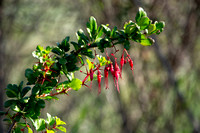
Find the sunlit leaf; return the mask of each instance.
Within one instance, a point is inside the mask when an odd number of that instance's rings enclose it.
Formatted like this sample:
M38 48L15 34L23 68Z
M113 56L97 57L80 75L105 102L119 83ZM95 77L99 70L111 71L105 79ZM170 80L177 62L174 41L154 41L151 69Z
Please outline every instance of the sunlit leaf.
M49 125L49 126L53 125L56 121L56 118L51 116L48 112L47 115L47 122Z
M34 123L34 125L37 131L41 131L45 129L45 120L43 119L36 119Z
M61 126L59 126L55 128L58 129L61 131L66 133L66 131L67 131L65 127Z
M59 118L58 117L54 117L56 118L56 124L57 126L62 125L66 125L66 123Z
M27 127L28 131L28 133L33 133L32 129L29 127Z
M82 82L80 79L74 78L71 82L69 86L74 90L77 91L81 88Z

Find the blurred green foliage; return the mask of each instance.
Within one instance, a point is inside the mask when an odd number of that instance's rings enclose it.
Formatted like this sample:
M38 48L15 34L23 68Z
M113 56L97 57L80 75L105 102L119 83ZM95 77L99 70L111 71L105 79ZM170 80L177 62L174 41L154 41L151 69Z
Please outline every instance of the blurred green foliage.
M199 85L200 87L199 76L199 52L200 48L198 44L200 43L199 34L200 30L199 11L200 9L198 0L187 1L171 0L166 1L154 0L132 1L134 0L100 0L96 1L92 0L76 0L72 1L68 0L62 0L58 1L50 0L39 1L39 0L30 1L26 0L5 0L3 7L3 18L2 20L5 50L6 55L2 64L6 73L6 78L12 83L19 83L24 78L24 69L31 66L32 57L30 53L39 44L53 45L67 35L74 35L74 31L81 29L80 25L84 25L89 16L95 16L100 23L115 25L119 26L123 25L123 22L135 17L135 13L140 5L150 14L149 18L157 20L161 20L165 21L167 26L164 32L156 40L156 44L150 47L142 47L136 44L128 51L134 60L134 77L124 69L123 78L120 82L120 88L121 92L119 95L114 89L115 87L110 85L110 90L103 90L101 95L97 96L97 89L93 86L92 92L87 88L79 90L79 93L72 93L68 96L61 96L60 101L56 101L51 104L47 102L48 110L44 109L42 113L46 118L46 112L57 116L67 123L68 132L77 133L123 133L130 133L128 132L143 133L149 132L156 133L177 133L200 132L200 105L198 102L200 96ZM77 37L72 36L72 40ZM112 81L112 78L108 80Z

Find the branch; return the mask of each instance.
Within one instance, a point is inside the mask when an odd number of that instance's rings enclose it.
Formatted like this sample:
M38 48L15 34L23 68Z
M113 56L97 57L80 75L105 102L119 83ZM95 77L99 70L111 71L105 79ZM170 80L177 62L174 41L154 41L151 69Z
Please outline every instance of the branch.
M8 132L6 133L11 133L12 130L16 124L16 123L15 119L12 124L9 128Z

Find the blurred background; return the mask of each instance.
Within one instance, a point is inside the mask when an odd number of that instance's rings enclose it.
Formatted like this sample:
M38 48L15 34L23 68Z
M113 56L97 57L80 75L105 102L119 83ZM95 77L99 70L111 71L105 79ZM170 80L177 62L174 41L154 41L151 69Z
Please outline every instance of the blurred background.
M71 36L71 40L76 40L75 32L81 28L85 30L85 25L91 15L97 19L98 24L110 24L110 27L116 26L121 29L125 21L134 20L138 7L143 7L150 19L154 20L165 21L166 25L164 32L157 36L152 37L157 41L153 46L145 47L133 42L129 52L134 62L134 76L132 76L130 68L127 66L123 71L123 79L120 80L120 94L118 94L114 86L112 76L109 80L110 88L107 90L103 89L101 94L97 96L97 86L93 82L93 90L83 87L77 92L70 92L69 96L59 96L60 100L56 101L46 102L47 107L42 112L42 117L46 117L47 112L54 116L58 116L67 123L67 127L68 133L200 133L200 51L200 0L72 0L36 0L32 1L28 0L0 0L0 110L3 110L3 104L6 99L4 89L8 83L14 83L19 84L21 80L25 80L24 72L27 67L31 68L34 61L31 52L35 49L37 45L55 45L67 36ZM0 132L5 131L6 133L8 126L0 120Z

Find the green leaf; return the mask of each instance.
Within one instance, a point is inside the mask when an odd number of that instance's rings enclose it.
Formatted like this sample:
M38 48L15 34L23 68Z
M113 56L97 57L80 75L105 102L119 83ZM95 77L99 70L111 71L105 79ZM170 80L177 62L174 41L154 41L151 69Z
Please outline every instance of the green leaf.
M86 60L87 64L88 62L89 70L94 68L94 64L87 58Z
M153 44L154 42L154 40L150 38L145 38L147 39L141 39L140 44L144 46L149 46Z
M111 47L112 45L111 44L111 40L107 39L109 38L103 38L105 39L101 39L99 43L97 43L97 46L99 50L103 53L104 52L104 48Z
M6 90L6 95L11 98L18 97L18 95L20 91L17 85L13 84L12 86L12 84L8 84Z
M67 73L66 77L67 77L69 81L73 81L72 80L74 77L74 73L72 72L68 72L70 73Z
M66 123L56 116L55 119L56 117L56 126L62 125L66 125Z
M20 127L16 127L15 129L14 127L14 132L12 133L21 133L21 128Z
M34 123L34 125L37 131L41 131L45 129L46 128L45 125L45 120L43 119L36 119Z
M4 103L4 107L7 108L11 106L12 105L16 105L17 101L18 100L8 100Z
M7 90L6 93L6 95L10 98L14 98L18 96L17 93L11 90Z
M32 129L29 127L27 127L28 131L28 133L33 133Z
M80 46L78 43L72 41L71 44L74 46L75 50L79 50Z
M82 82L80 79L75 78L70 82L69 87L70 87L74 90L77 91L81 88Z
M19 91L21 91L23 86L23 81L21 81L18 87Z
M103 29L103 32L108 36L110 36L111 32L110 28L106 25L102 25Z
M13 119L18 123L22 117L22 115L18 115ZM19 110L19 112L20 112L20 111Z
M162 32L164 27L165 27L165 22L161 21L162 22L155 22L157 33L155 34L160 34Z
M66 133L66 128L62 126L59 126L55 128L58 129L61 131Z
M64 58L60 58L59 61L59 63L63 65L67 63L67 60Z
M110 37L113 38L117 37L116 36L117 27L116 26L112 29Z
M100 38L101 38L103 34L103 30L102 26L99 26L97 31L97 35L95 41L95 42Z
M58 44L58 47L66 52L68 52L70 50L70 46L69 41L70 37L68 36L64 39L63 40L59 46Z
M135 18L136 22L139 22L141 18L147 16L146 12L143 10L144 9L140 7L138 12L137 13Z
M35 48L39 51L42 51L44 48L41 46L39 45Z
M7 112L1 111L0 112L0 116L7 114L5 113Z
M39 86L37 85L33 87L32 91L32 95L36 95L39 94L40 90Z
M78 53L78 57L80 61L81 65L84 65L84 61L83 57L79 54Z
M23 97L27 94L30 89L31 91L31 87L25 87L22 89L21 96L22 97Z
M45 96L47 97L42 97L41 99L50 100L53 99L58 100L60 99L54 96Z
M91 58L94 58L94 56L92 52L92 50L88 49L83 49L81 52L81 54L85 55Z
M46 133L56 133L52 130L50 130L46 129Z
M26 127L26 123L19 122L16 124L24 127Z
M156 27L157 29L161 29L165 27L165 22L161 21L161 22L156 23Z
M143 30L147 28L149 26L150 22L149 18L147 17L142 17L138 23L137 23L140 27L141 30Z
M135 41L139 43L144 46L149 46L153 44L154 42L154 40L153 39L149 37L147 39L146 35L142 34L137 34L139 35L135 36Z
M28 103L28 102L30 98L29 97L25 97L19 100L21 101L19 102L24 103Z
M40 108L44 108L45 107L45 103L44 100L40 99L36 104L36 106Z
M2 120L5 121L7 122L10 123L12 122L11 119L6 118Z
M14 105L14 104L10 106L11 109L16 112L20 112L21 111L19 107L17 106L19 105Z
M53 125L56 121L56 118L51 116L48 112L47 115L47 122L49 125L49 126Z
M110 61L105 58L105 57L98 55L97 54L98 61L99 59L100 66L104 66L111 63L110 62Z
M90 41L89 40L88 37L85 35L82 29L81 29L77 32L78 40L78 41L83 40L85 45L86 44Z
M124 43L124 47L127 51L128 50L130 49L130 43L127 39Z
M38 75L35 73L34 72L32 69L29 68L25 70L25 76L28 80L29 84L34 84L36 82L37 78Z
M135 23L131 21L130 22L124 25L124 28L125 32L124 30L125 33L130 35L133 36L134 36L139 29L140 27Z
M150 24L148 28L148 35L150 35L156 32L156 28L155 24Z
M58 55L62 55L63 53L61 49L57 47L54 47L52 50L52 52Z
M87 23L87 30L92 40L93 38L95 41L96 37L97 29L97 24L96 20L92 15L89 20L89 23Z

